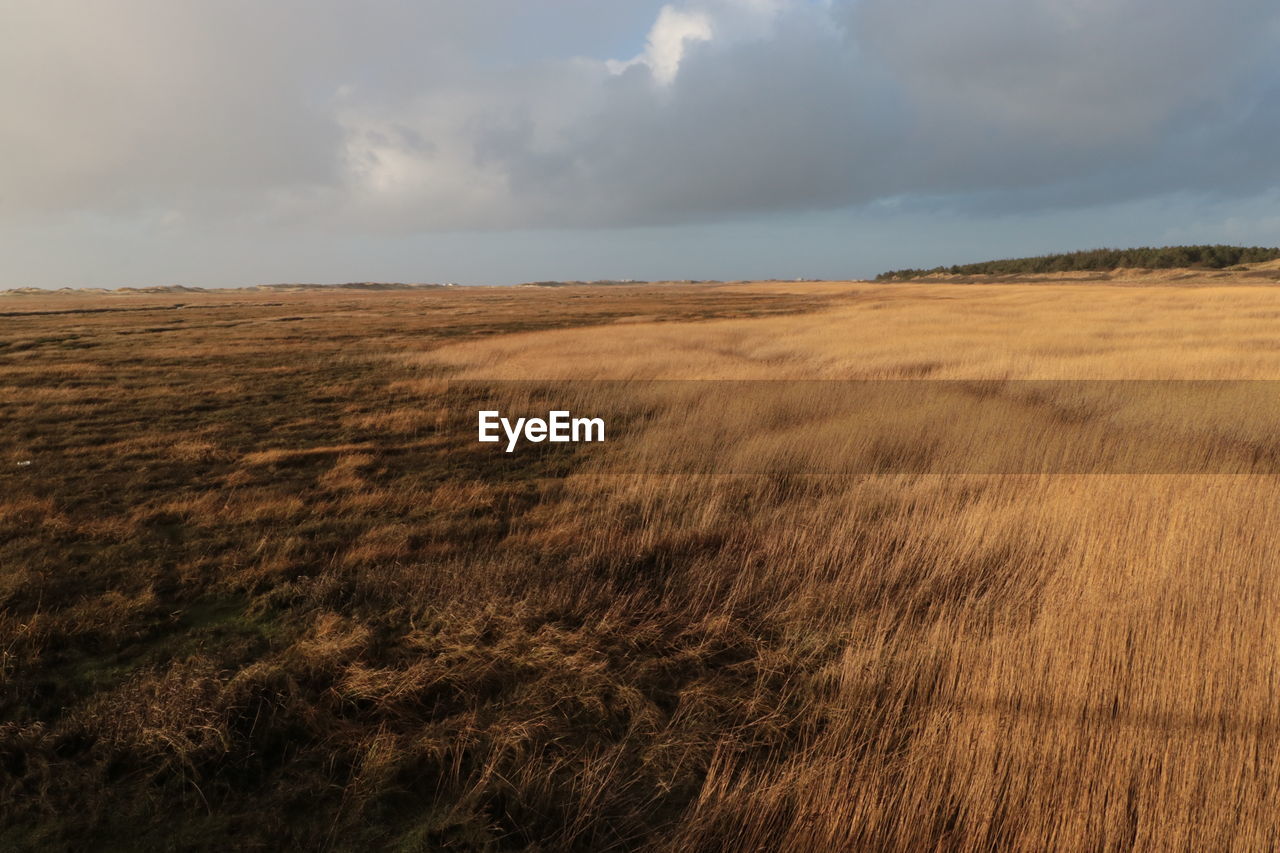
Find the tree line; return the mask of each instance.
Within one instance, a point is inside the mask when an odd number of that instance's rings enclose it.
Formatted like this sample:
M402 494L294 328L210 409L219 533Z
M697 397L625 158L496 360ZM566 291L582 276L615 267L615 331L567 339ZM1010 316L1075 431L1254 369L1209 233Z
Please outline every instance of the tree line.
M1098 249L1015 259L1004 259L963 265L941 266L930 269L907 269L885 272L876 277L876 281L906 280L931 275L999 275L1112 270L1120 268L1157 269L1183 268L1202 269L1222 269L1237 265L1263 262L1280 259L1280 248L1201 245L1133 248L1129 249Z

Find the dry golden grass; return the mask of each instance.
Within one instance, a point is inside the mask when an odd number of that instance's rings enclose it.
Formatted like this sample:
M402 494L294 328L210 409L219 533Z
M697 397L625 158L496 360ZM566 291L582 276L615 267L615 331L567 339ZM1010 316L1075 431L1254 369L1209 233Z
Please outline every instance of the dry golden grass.
M778 495L772 483L579 482L582 502L561 501L564 520L610 544L713 538L741 560L702 569L701 619L744 612L791 635L790 643L827 646L826 656L802 678L811 696L803 746L779 755L741 757L726 738L675 846L740 849L1114 849L1272 849L1278 840L1272 800L1280 771L1266 756L1274 740L1277 586L1272 577L1280 537L1269 520L1278 494L1271 476L1094 476L820 479ZM785 319L707 323L694 334L664 325L562 331L451 346L413 359L446 364L464 377L585 378L1275 379L1280 293L1269 289L892 285L848 288L852 301L834 309ZM777 449L820 456L839 444L840 422L796 432L774 417L732 428L734 437L754 437L753 458ZM695 438L678 425L703 423L730 408L711 391L707 406L682 421L656 416L650 434L630 438L624 453L664 448L670 455ZM1252 395L1261 410L1217 406L1218 424L1274 445L1275 402ZM1176 440L1178 422L1160 411L1135 422L1153 444ZM721 491L748 488L750 509L734 509ZM645 521L638 532L619 519L631 505ZM893 409L883 413L886 435L905 419Z
M754 285L349 295L201 296L190 320L162 335L176 311L10 317L0 336L6 418L0 438L0 799L0 842L9 848L254 848L805 850L1274 849L1279 843L1276 687L1280 484L1269 474L1051 474L907 473L750 476L644 474L646 453L685 463L694 429L734 410L723 386L634 385L649 416L608 454L511 462L442 430L455 379L1280 379L1280 292L1265 286L1055 283ZM1045 407L1073 405L1074 418L1047 421L1068 446L1125 429L1171 449L1169 459L1235 459L1242 445L1271 447L1272 411L1257 394L1213 399L1208 419L1142 398L1014 401L1040 429ZM726 471L763 459L828 459L844 431L839 419L809 422L793 400L728 427L749 446L692 449ZM900 444L931 443L931 471L961 452L935 417L965 403L944 394L905 439L893 411L877 427Z
M665 323L571 329L453 345L441 351L405 356L416 363L451 365L460 377L498 378L682 379L851 378L1018 379L1280 379L1280 346L1274 336L1280 316L1280 291L1269 287L1046 285L849 284L823 287L834 308L775 320L746 319L699 325L696 335L683 327ZM782 292L782 285L743 287L758 293ZM818 293L817 286L798 286L798 292Z

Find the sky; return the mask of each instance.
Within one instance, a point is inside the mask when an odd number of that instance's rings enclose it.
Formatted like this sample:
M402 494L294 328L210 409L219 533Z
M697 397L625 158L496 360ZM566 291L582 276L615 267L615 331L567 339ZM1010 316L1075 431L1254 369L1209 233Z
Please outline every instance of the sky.
M1097 247L1219 242L1280 246L1280 3L1263 0L474 0L0 0L0 287L236 286L283 282L407 281L506 284L535 280L639 279L860 278L885 270Z

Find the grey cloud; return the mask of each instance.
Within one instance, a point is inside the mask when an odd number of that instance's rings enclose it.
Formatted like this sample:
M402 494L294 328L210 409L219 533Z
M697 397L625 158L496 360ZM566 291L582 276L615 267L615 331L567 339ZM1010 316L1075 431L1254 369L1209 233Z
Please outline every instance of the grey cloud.
M1187 105L1216 99L1258 60L1267 60L1278 10L1270 0L1226 0L1211 5L1198 0L980 0L865 0L848 8L847 17L854 35L895 73L905 92L932 116L943 120L993 123L1006 132L1036 133L1088 147L1158 131L1166 119Z
M712 15L714 38L689 44L672 85L663 87L639 64L614 77L589 63L540 69L478 89L465 101L463 120L425 111L426 132L449 136L457 158L438 163L452 173L471 173L487 203L448 198L424 184L416 223L430 227L532 224L572 226L686 221L755 212L840 207L903 194L990 209L1093 204L1183 190L1253 186L1274 179L1268 134L1273 122L1258 93L1280 79L1274 61L1277 9L1257 0L1232 0L1212 7L1192 0L1074 0L864 0L858 3L779 3L765 25L739 28L746 36L723 37L747 4L690 2L683 8ZM1246 163L1268 169L1223 175Z
M709 17L711 38L686 41L675 78L664 86L641 61L620 72L603 60L639 56L660 3L619 1L608 16L588 0L477 3L395 0L301 2L109 0L87 6L67 0L13 0L0 41L0 97L14 118L0 127L0 215L18 219L92 210L117 215L168 209L198 218L253 216L308 227L395 234L437 229L594 226L705 221L776 211L832 209L892 198L989 210L1096 204L1181 191L1255 193L1280 181L1273 153L1280 102L1278 11L1270 0L876 0L688 0L677 8ZM639 27L628 47L615 22Z
M8 0L0 22L0 100L7 112L0 129L0 215L12 219L92 210L120 215L154 208L237 215L261 208L282 194L333 199L325 191L342 185L347 167L345 130L337 113L353 97L366 104L408 104L423 91L449 90L479 65L502 60L501 53L547 29L545 4L500 0L480 4L432 0L186 0L105 0L88 4L71 0ZM547 58L524 48L528 62ZM584 0L569 0L565 8L580 6ZM573 39L549 39L562 47Z

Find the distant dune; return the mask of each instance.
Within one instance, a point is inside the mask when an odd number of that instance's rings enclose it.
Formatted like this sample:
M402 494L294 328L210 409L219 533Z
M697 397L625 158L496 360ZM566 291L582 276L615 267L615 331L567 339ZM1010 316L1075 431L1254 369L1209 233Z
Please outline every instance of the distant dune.
M339 290L372 291L404 291L453 287L455 284L419 283L353 282L337 284L321 284L299 283L269 284L235 288L209 288L181 285L138 287L125 287L113 289L101 288L74 288L66 287L55 289L24 287L0 290L0 295L49 295L158 294L213 293L282 292L305 292Z

